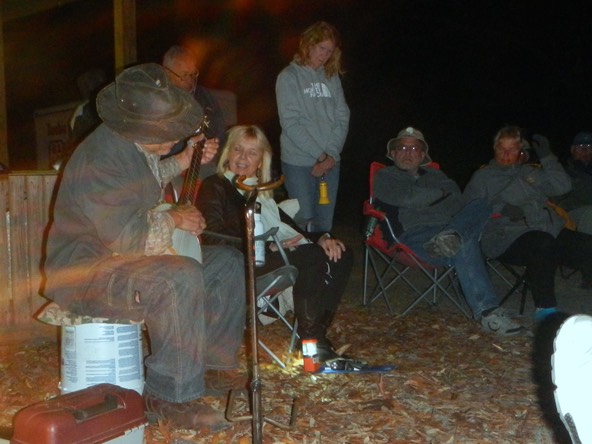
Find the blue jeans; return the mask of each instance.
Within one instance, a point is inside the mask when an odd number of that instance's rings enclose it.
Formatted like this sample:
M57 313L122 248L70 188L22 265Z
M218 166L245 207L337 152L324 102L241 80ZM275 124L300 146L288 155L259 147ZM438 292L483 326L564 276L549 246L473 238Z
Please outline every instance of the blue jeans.
M464 206L451 220L447 225L423 227L407 231L400 236L399 240L411 248L425 262L436 265L454 265L465 298L471 309L475 319L480 318L483 311L499 306L497 297L489 276L479 243L482 231L491 214L491 207L484 199L476 199ZM456 255L450 258L444 257L434 258L425 251L423 244L440 232L448 229L456 231L462 239L462 246Z
M333 224L333 218L339 186L340 163L338 162L324 177L328 187L329 204L319 205L319 185L321 181L321 177L316 177L311 175L312 167L304 167L291 165L282 161L282 171L285 177L285 186L288 192L290 198L294 198L298 199L300 209L293 220L302 228L314 232L330 232Z
M83 299L71 306L71 310L77 313L114 318L126 318L138 321L144 320L148 330L151 353L145 360L146 370L145 390L161 399L172 402L188 402L204 395L204 373L206 369L230 369L238 367L237 354L243 339L246 316L246 305L243 256L239 251L231 247L222 246L202 247L203 266L190 257L167 255L130 258L114 257L104 261L93 268Z

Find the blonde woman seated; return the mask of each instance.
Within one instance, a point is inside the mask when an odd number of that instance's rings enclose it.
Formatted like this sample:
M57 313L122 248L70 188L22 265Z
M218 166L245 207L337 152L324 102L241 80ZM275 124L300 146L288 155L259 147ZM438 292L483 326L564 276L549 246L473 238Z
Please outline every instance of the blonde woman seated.
M290 217L279 208L273 199L272 191L260 192L258 199L262 207L262 219L265 230L279 226L278 236L285 248L291 264L297 267L299 274L293 290L295 316L298 320L298 333L301 338L313 338L318 340L319 358L324 361L338 357L333 346L326 335L342 296L352 267L352 254L340 240L334 238L328 233L315 233L303 232ZM199 209L206 219L208 231L244 238L244 210L246 201L243 191L236 188L232 181L235 176L247 176L245 183L252 185L270 181L272 152L268 139L259 127L252 125L231 127L220 158L216 174L205 179L201 185L197 201ZM256 269L256 274L263 274L284 265L279 252L267 249L265 266ZM204 244L221 244L226 241L213 236L204 236Z

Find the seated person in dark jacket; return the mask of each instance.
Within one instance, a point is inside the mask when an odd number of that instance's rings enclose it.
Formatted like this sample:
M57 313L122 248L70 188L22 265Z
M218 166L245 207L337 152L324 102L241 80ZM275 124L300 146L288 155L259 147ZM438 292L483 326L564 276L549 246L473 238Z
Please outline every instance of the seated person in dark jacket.
M530 144L539 160L539 164L525 163L525 150L527 143L520 127L514 126L504 126L495 135L493 144L494 158L484 167L475 172L465 188L464 199L486 198L492 205L494 213L499 216L491 219L484 229L481 242L483 252L488 256L513 264L526 266L526 281L531 289L535 305L535 321L541 321L557 312L557 302L555 294L555 272L558 264L580 270L585 282L592 282L592 239L590 235L565 228L565 221L558 215L549 202L550 197L564 194L571 189L571 180L551 150L548 138L538 134L533 135Z
M318 340L319 360L324 361L338 356L326 335L344 291L352 265L352 254L340 240L334 238L328 233L304 233L292 219L279 208L273 199L272 190L259 193L258 199L262 207L262 219L265 230L279 226L278 236L285 249L291 264L297 267L299 274L293 290L295 316L298 320L298 333L301 339L313 338ZM205 179L201 185L197 201L199 209L205 217L209 231L243 238L245 233L243 217L246 200L242 190L237 189L232 181L236 175L248 177L244 182L253 185L259 182L263 183L270 181L272 150L267 138L261 129L256 126L235 126L229 130L227 140L220 157L216 174ZM265 266L256 269L257 274L264 274L283 265L283 261L278 251L267 251ZM221 238L206 235L203 240L207 244L225 243Z

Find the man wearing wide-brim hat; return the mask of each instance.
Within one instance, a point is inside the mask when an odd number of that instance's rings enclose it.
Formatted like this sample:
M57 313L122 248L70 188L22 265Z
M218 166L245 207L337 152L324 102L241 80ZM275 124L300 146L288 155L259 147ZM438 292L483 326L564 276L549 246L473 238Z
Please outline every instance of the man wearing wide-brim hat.
M103 123L80 144L66 164L55 204L53 223L48 236L45 295L66 309L78 314L145 322L150 339L151 354L146 360L145 403L150 417L162 419L175 427L220 429L228 424L221 413L198 400L206 394L224 394L224 389L240 385L244 378L229 380L218 375L230 374L238 367L237 352L242 342L245 318L245 292L243 258L239 251L226 247L202 247L202 263L192 257L170 254L174 230L198 236L205 228L204 218L194 206L189 204L162 210L163 188L172 178L188 168L193 152L192 147L163 161L159 157L167 153L177 141L190 137L200 125L204 112L188 93L170 84L162 68L156 64L144 64L127 69L97 95L97 109ZM203 161L208 161L215 153L205 149Z
M513 321L505 310L499 306L496 294L488 275L479 242L480 235L491 214L491 206L482 198L466 203L462 201L461 191L457 184L435 165L429 165L432 161L428 153L428 145L422 132L413 127L406 127L387 143L387 157L394 161L394 165L378 170L373 181L373 194L375 205L385 211L390 224L383 232L388 236L387 242L392 244L400 242L410 248L416 256L430 265L454 267L464 295L475 319L480 320L482 328L485 332L506 336L524 333L525 329Z

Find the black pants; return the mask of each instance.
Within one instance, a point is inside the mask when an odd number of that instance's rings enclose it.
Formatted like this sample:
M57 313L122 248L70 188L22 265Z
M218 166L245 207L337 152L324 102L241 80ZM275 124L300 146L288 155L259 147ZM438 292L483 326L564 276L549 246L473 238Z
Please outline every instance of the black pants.
M320 320L326 312L334 313L338 306L345 289L352 268L353 260L351 249L346 250L339 261L335 262L330 261L322 248L317 244L304 244L291 251L286 251L290 263L298 269L298 276L293 290L294 306L295 315L300 321L306 319L315 322ZM279 252L271 252L266 251L266 261L265 266L255 269L258 276L285 265Z
M531 231L524 234L514 241L510 246L498 259L510 264L526 266L526 281L532 292L535 306L544 308L557 306L554 287L556 266L560 264L581 271L584 282L592 282L592 235L565 229L563 229L555 239L550 233L539 231Z

